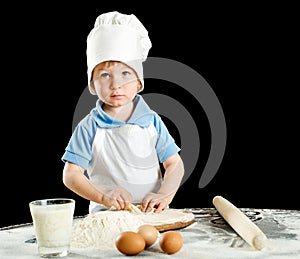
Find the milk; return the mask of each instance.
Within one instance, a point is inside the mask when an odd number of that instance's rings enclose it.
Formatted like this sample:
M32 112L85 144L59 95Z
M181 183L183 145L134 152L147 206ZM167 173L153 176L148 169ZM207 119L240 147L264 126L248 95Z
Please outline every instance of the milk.
M72 231L73 217L75 206L75 201L68 199L50 199L46 200L35 201L30 203L30 210L32 217L38 245L38 250L41 257L59 256L59 257L67 255L69 250Z

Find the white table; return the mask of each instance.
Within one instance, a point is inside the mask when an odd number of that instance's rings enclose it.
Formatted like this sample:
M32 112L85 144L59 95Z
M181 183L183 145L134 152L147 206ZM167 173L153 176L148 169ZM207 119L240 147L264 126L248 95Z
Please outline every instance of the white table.
M263 258L261 259L269 258L273 259L282 258L288 259L293 258L300 258L300 211L295 210L255 209L240 209L254 222L258 225L267 236L269 240L269 244L268 248L262 251L258 251L249 246L243 239L239 237L217 212L214 208L200 208L198 209L186 209L194 213L196 219L195 223L186 228L178 230L182 234L184 241L182 249L175 254L169 255L163 253L160 249L157 243L134 257L137 258L199 258ZM20 225L6 227L0 229L0 259L13 258L39 258L32 223ZM109 250L104 251L102 250L79 250L71 247L71 252L68 258L124 258L126 257L113 247Z

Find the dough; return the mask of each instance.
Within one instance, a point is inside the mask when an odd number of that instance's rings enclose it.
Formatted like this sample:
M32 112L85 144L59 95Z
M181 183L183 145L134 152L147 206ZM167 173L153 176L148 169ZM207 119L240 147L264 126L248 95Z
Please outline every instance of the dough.
M156 227L158 231L163 231L185 227L191 224L195 221L194 215L192 213L177 209L167 209L156 214L153 210L149 213L137 214L136 216L147 224L150 224Z

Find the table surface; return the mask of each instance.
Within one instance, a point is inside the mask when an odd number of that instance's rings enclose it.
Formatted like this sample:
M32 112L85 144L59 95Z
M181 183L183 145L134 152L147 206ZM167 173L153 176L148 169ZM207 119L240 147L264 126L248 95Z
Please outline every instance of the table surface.
M216 210L215 208L189 208L188 211L192 212L195 216L196 222L185 228L177 230L183 235L184 243L180 251L174 254L170 255L165 254L161 251L157 242L152 246L146 249L139 254L134 256L136 258L216 258L285 258L300 258L300 210L292 210L261 209L243 208L239 209L247 216L265 233L268 238L268 247L261 251L256 250L247 244L224 220ZM33 227L31 223L5 227L0 229L0 258L39 258L37 251L37 246ZM92 250L71 248L71 252L67 258L122 258L126 257L115 248L107 250Z

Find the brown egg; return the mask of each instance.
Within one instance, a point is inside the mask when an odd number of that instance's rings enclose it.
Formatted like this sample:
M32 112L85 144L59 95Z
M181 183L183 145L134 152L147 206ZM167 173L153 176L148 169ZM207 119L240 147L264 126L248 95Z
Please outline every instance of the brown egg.
M143 236L138 233L131 231L127 231L120 233L116 239L115 245L120 252L126 255L135 255L143 251L145 247L145 241L143 237Z
M162 250L163 251L168 254L173 254L179 251L181 248L183 244L183 239L180 233L175 231L169 230L171 231L167 231L162 234L159 243L159 245Z
M146 247L148 247L154 244L158 237L158 230L153 226L149 224L144 224L146 225L141 225L138 229L137 233L141 234L143 237L145 241L146 245Z

